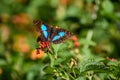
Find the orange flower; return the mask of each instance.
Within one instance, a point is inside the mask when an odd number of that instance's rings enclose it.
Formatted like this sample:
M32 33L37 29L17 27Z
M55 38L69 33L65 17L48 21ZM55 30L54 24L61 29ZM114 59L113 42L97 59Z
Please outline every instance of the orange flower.
M2 68L1 67L0 70L0 76L3 72Z
M14 51L23 52L24 53L29 52L29 46L27 42L27 40L24 36L20 35L16 35L18 36L15 36L14 40L13 49Z
M71 37L70 38L71 41L72 39L74 47L79 47L80 45L79 41L78 43L78 39L75 35Z
M75 35L71 37L70 36L70 40L72 40L74 42L78 40L78 39Z
M77 41L75 42L74 43L74 47L79 47L80 45L81 44Z
M1 34L0 38L1 36L1 41L4 42L8 40L10 33L10 31L9 26L5 25L0 25L0 34L1 32L0 36Z
M42 58L45 54L44 51L43 51L39 49L39 54L37 53L38 51L37 50L33 50L30 56L31 59L34 60Z
M29 20L30 20L28 15L24 13L19 13L21 14L18 14L14 16L13 17L13 23L16 24L18 25L16 26L21 25L19 26L24 25L28 25L29 24Z
M71 3L73 1L71 0L59 0L59 3L63 5L67 5Z

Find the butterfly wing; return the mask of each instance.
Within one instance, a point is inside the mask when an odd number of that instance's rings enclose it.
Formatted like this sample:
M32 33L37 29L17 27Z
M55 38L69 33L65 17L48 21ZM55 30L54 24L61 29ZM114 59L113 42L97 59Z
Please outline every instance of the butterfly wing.
M37 26L37 30L41 33L37 40L37 41L41 40L39 41L49 41L49 39L51 27L45 23L37 20L32 22Z
M51 27L45 23L41 21L35 20L37 21L33 21L33 23L37 26L37 30L40 31L41 35L38 37L37 41L45 41L55 43L55 44L60 43L67 39L73 35L72 33L64 29L53 27Z
M64 41L73 35L72 33L64 29L59 28L55 28L55 27L50 30L53 31L54 31L51 36L51 42L55 44L60 43Z

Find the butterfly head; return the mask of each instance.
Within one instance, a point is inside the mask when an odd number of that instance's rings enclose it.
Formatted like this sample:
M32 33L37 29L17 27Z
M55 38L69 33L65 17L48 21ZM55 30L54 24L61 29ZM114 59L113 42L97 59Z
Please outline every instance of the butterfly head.
M41 21L37 20L33 20L33 24L38 27L36 28L37 30L38 32L40 28L39 26L43 23Z
M37 20L33 20L34 25L36 25L36 26L41 24L41 21Z

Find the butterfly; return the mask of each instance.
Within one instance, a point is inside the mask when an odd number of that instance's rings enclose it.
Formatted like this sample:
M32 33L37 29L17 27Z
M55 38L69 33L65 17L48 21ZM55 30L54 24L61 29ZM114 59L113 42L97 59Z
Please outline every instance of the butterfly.
M50 46L49 48L50 43L52 43L56 44L61 43L73 35L73 33L71 33L71 32L61 28L58 28L54 26L50 26L44 22L38 20L34 20L33 22L35 26L36 25L37 26L37 30L40 32L40 36L38 36L37 41L39 44L40 45L39 48L36 49L42 49L47 48L48 51L50 51Z

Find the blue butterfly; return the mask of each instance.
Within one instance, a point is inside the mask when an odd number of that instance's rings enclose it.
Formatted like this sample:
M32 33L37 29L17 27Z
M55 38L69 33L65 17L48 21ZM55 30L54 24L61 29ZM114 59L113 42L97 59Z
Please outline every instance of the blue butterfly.
M38 37L37 42L39 41L46 42L54 43L54 44L63 42L64 41L73 35L72 33L64 29L53 27L50 26L43 22L38 20L34 20L33 23L37 26L37 30L40 32L40 36Z
M54 43L55 44L60 43L64 41L73 35L72 33L64 29L59 28L55 27L52 27L43 22L38 20L34 20L33 23L37 26L37 30L40 32L40 36L38 36L37 41L39 43L39 47L37 49L37 54L38 54L40 49L43 50L43 49L47 49L47 51L51 52L50 46L49 48L50 43Z

